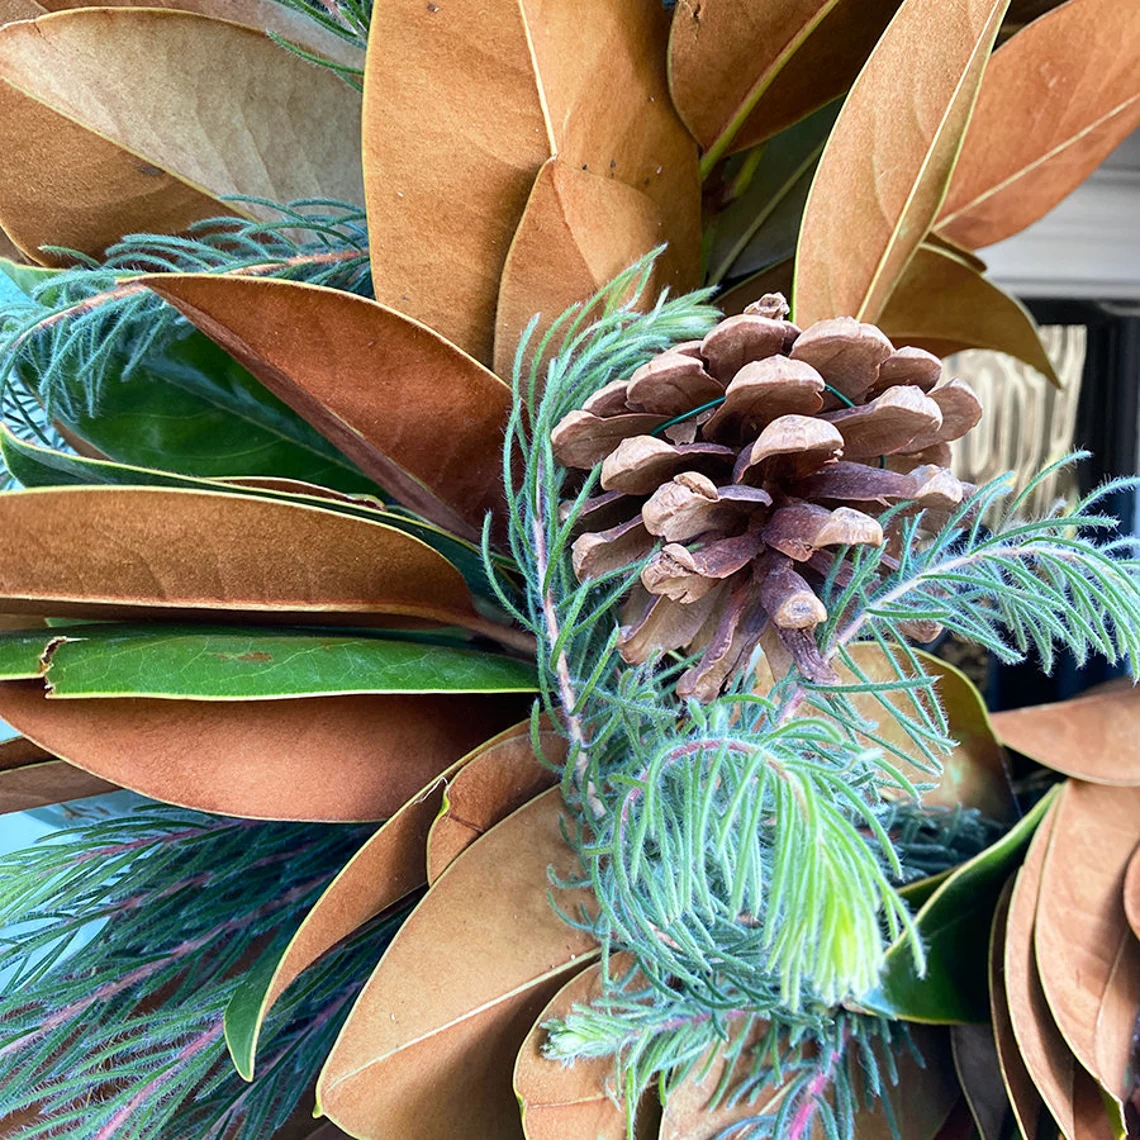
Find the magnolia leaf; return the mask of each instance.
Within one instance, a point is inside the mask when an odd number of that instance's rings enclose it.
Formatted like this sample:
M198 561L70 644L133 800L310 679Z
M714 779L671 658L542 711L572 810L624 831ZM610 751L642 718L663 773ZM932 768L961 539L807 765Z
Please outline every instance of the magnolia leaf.
M1016 818L1016 806L1002 749L997 740L982 696L967 676L954 666L921 650L913 651L924 671L937 679L936 692L946 716L951 736L957 743L953 752L943 760L943 774L936 787L923 794L923 803L930 806L975 808L991 818L1006 821ZM914 767L903 772L915 782L931 779L918 765L922 759L914 743L883 704L884 700L906 712L910 699L907 695L856 694L851 699L863 717L876 723L875 735L914 756ZM858 643L847 648L859 669L870 682L897 681L898 671L886 658L884 650L875 643ZM844 665L840 670L845 682L854 684L857 680Z
M787 0L774 4L743 4L728 0L682 0L676 7L669 43L670 91L680 114L706 152L701 165L706 174L724 154L761 142L843 93L852 83L899 4L899 0Z
M996 1052L996 1070L1004 1087L1005 1097L1013 1113L1019 1134L1024 1137L1034 1136L1043 1106L1043 1101L1021 1055L1013 1028L1005 975L1005 961L1011 896L1016 876L1011 876L1004 887L995 912L990 937L989 951L990 1027ZM1048 835L1051 829L1051 815L1040 825L1027 853L1025 867L1034 857L1033 846L1040 834ZM957 1027L955 1031L976 1027Z
M252 195L280 202L313 197L363 202L358 156L360 97L332 73L285 52L260 31L191 13L138 8L86 8L55 13L0 29L0 141L8 166L0 208L0 223L20 248L30 253L46 242L96 254L127 231L178 232L194 220L235 211L218 200L224 195ZM245 202L237 210L258 217L263 208Z
M1042 765L1091 783L1119 786L1140 786L1140 690L1129 688L1071 700L999 713L993 716L994 730L1006 745Z
M526 705L519 698L430 694L339 696L295 700L232 702L176 701L140 698L125 700L48 700L39 681L0 683L0 715L35 743L72 764L147 796L193 809L250 818L325 821L371 821L390 817L419 789L479 743L519 718Z
M981 1140L967 1101L963 1095L958 1101L934 1140Z
M399 625L414 618L510 635L477 614L464 580L455 568L425 543L392 527L318 506L249 495L164 488L91 486L11 492L0 497L0 526L8 539L0 553L0 609L57 616L148 617L159 611L165 618L252 615L309 624Z
M1106 1108L1103 1091L1094 1078L1078 1065L1073 1073L1074 1140L1122 1140L1126 1135L1123 1123L1118 1120L1114 1122Z
M824 151L808 199L798 247L793 312L798 323L806 326L822 318L845 315L875 322L942 204L985 65L1009 0L964 0L956 5L937 0L904 0L851 90Z
M324 287L289 281L204 274L161 274L141 279L251 371L271 392L293 408L388 491L426 518L472 537L480 534L485 513L501 504L501 458L503 430L510 407L510 389L485 368L430 329L374 301Z
M117 786L60 760L49 759L12 768L0 768L0 814L25 811L115 791Z
M667 237L661 212L650 196L617 180L569 164L560 158L552 158L540 169L511 244L502 273L495 320L494 367L498 374L509 377L522 333L536 313L542 317L532 336L531 347L563 312L577 302L590 297ZM641 296L644 304L653 304L660 289L648 287ZM665 273L666 257L657 273Z
M33 19L46 13L47 9L32 0L0 0L0 25L19 20Z
M954 870L917 911L915 922L926 951L926 971L921 974L909 939L902 937L888 950L879 986L858 1002L873 1012L914 1021L941 1024L985 1021L988 1017L988 992L985 957L992 916L1004 882L1023 857L1031 837L1055 796L1051 791L1001 839Z
M365 87L364 152L372 258L378 300L430 325L481 362L491 362L500 276L540 167L552 157L643 190L659 209L679 272L672 284L682 291L697 283L699 242L699 189L695 146L671 107L663 69L668 16L658 5L619 5L597 0L572 5L499 0L477 9L392 0L374 16L385 34L371 38ZM539 263L552 278L577 271L545 253ZM516 280L534 280L538 271L516 268ZM561 234L556 249L577 254Z
M413 535L443 555L463 576L470 589L489 599L495 597L479 547L411 515L387 509L374 499L342 494L325 487L276 477L242 477L212 480L100 460L54 451L19 439L0 423L0 454L9 472L26 488L97 485L177 487L207 491L232 490L240 486L242 494L313 506L378 522ZM499 586L509 594L515 590L510 580L499 574Z
M1073 1084L1075 1062L1054 1021L1041 985L1034 945L1034 929L1042 869L1052 832L1056 811L1055 806L1049 809L1031 843L1024 862L1015 879L1005 930L1004 969L1005 995L1014 1042L1034 1086L1065 1136L1073 1136L1074 1119ZM999 1047L1009 1040L999 1036Z
M746 306L770 293L780 292L786 297L791 295L793 280L794 258L790 256L748 278L716 298L716 304L727 316L736 315L743 312Z
M100 623L50 631L0 633L0 681L43 677L48 695L53 698L144 697L207 700L251 700L373 693L524 693L538 690L534 666L518 659L439 643L437 638L375 632L351 634L270 629Z
M1055 1022L1072 1053L1114 1101L1119 1125L1132 1087L1125 1076L1129 1068L1136 1011L1140 1006L1140 947L1127 922L1122 899L1126 866L1140 838L1140 789L1122 789L1069 780L1060 796L1042 872L1034 930L1034 943L1042 986Z
M730 1073L724 1046L710 1048L692 1067L686 1076L670 1088L665 1104L658 1140L718 1140L735 1124L776 1110L791 1086L763 1085L738 1098L731 1097L735 1087L749 1075L752 1060L750 1053L764 1046L770 1030L767 1022L750 1022L746 1031L749 1037L742 1047L738 1060ZM736 1046L739 1042L741 1028L729 1028L729 1044ZM727 1097L717 1097L718 1092L728 1093Z
M896 1085L885 1084L884 1091L891 1104L895 1127L877 1099L872 1110L860 1102L854 1120L853 1140L894 1140L895 1136L913 1140L934 1140L960 1098L945 1030L913 1025L910 1030L915 1047L924 1061L921 1065L907 1048L899 1050L895 1057L899 1078ZM696 1063L688 1077L671 1091L666 1107L659 1140L727 1140L735 1135L733 1124L742 1126L761 1115L776 1111L790 1086L765 1086L756 1094L731 1103L731 1096L714 1108L707 1107L724 1079L724 1062L716 1058L709 1067L706 1059ZM805 1120L797 1131L793 1122L790 1134L823 1138L825 1134L817 1120L808 1134L809 1122ZM748 1058L744 1056L724 1088L731 1095L732 1086L747 1072ZM855 1069L856 1097L861 1098L859 1071Z
M1058 387L1062 384L1040 340L1036 323L1022 304L981 275L968 261L945 249L925 244L919 247L878 320L881 328L897 345L911 344L930 349L942 357L967 348L981 348L1006 353L1031 365Z
M15 736L0 742L0 772L13 770L54 759L50 754L22 736Z
M999 48L988 66L950 190L937 222L939 232L973 250L1008 238L1039 219L1078 186L1124 138L1140 125L1140 71L1135 64L1140 45L1140 7L1111 0L1070 0L1040 18Z
M468 1137L521 1137L518 1110L510 1087L517 1050L542 1009L563 983L590 963L598 949L588 933L568 924L552 906L548 869L562 881L580 874L577 859L561 834L563 802L556 787L528 803L470 846L435 883L396 935L348 1018L318 1080L318 1109L358 1138L396 1136L410 1140L457 1140ZM590 901L586 892L557 889L554 894L559 906L573 914Z
M306 970L337 943L427 882L424 855L429 829L444 804L447 786L471 763L509 763L520 750L528 750L529 722L520 723L479 745L410 798L359 850L319 897L280 956L265 956L244 980L225 1012L226 1041L238 1071L249 1080L253 1077L257 1045L266 1016L280 995Z
M272 0L45 0L37 15L80 8L134 8L173 9L227 21L260 31L274 33L290 43L347 67L362 68L365 53L356 45L326 30L319 24L302 13Z
M952 1025L950 1032L954 1068L969 1105L982 1140L1002 1140L1004 1123L1011 1106L1002 1077L993 1028L988 1024Z
M542 1011L520 1048L514 1070L514 1091L522 1111L522 1126L527 1140L627 1140L626 1109L616 1085L613 1057L581 1058L570 1064L544 1056L542 1050L546 1040L546 1022L567 1016L575 1006L588 1004L603 997L603 977L601 963L594 964L565 984ZM649 1140L655 1136L659 1117L647 1103L645 1111L638 1111L631 1140ZM609 976L620 978L632 968L633 956L621 953L609 959Z
M495 749L475 753L466 766L451 779L444 790L441 809L427 837L427 882L434 883L462 852L483 834L528 802L558 782L558 773L555 767L565 760L567 745L565 737L553 731L541 731L537 737L541 758L535 751L529 732L506 739Z
M709 264L708 281L712 284L758 271L792 254L812 173L838 113L839 105L835 103L820 110L801 123L782 132L762 147L754 164L747 155L740 177L747 175L747 186L731 203L717 214L712 224L712 245L707 258Z
M97 412L87 412L76 380L67 381L75 390L74 413L63 425L108 458L144 467L158 467L194 476L272 475L300 479L350 492L377 493L375 485L346 457L204 335L192 329L158 352L152 353L128 376L114 370L99 394Z
M1123 898L1127 921L1135 934L1140 938L1140 856L1140 847L1130 860L1127 868L1123 892Z

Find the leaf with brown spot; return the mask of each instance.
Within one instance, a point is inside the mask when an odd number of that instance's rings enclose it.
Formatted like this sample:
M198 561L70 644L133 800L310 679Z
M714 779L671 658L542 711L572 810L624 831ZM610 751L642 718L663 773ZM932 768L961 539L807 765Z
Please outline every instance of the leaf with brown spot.
M997 287L963 259L943 249L923 244L917 251L879 318L879 325L896 345L918 345L942 357L967 348L981 348L1006 353L1038 370L1059 388L1061 382L1040 340L1036 322L1020 302Z
M1078 186L1127 135L1140 126L1140 69L1136 66L1140 44L1140 6L1115 0L1069 0L1034 22L999 48L988 66L950 190L936 225L940 233L972 250L1008 238L1039 219Z
M128 231L180 232L193 220L235 212L272 218L276 214L256 205L225 206L219 197L241 193L283 202L311 196L363 202L358 156L359 96L330 72L286 53L260 31L193 13L135 8L85 8L60 12L0 29L0 144L7 166L0 206L0 222L18 247L31 254L43 243L64 244L94 255Z
M904 0L853 86L824 151L808 199L798 245L793 314L804 327L821 318L850 314L862 320L876 320L941 206L988 56L1009 0L966 0L952 5L939 0Z
M62 761L48 758L16 767L0 767L0 814L25 811L119 790L118 786Z
M553 1019L566 1017L576 1005L590 1004L603 996L601 963L589 967L563 986L540 1014L518 1053L514 1071L514 1091L522 1110L522 1125L527 1140L627 1140L626 1110L615 1084L613 1057L581 1058L568 1065L545 1056L542 1051L546 1038L545 1024ZM648 1140L655 1135L661 1113L652 1111L656 1097L651 1091L637 1113L632 1140ZM609 961L609 976L621 979L633 965L632 955L618 954Z
M952 808L959 806L976 808L991 818L1012 821L1017 814L1005 760L980 693L959 669L921 650L913 650L924 670L937 679L936 692L948 719L950 735L958 742L953 754L943 759L943 773L937 787L923 794L924 804ZM916 766L904 770L913 781L931 779L917 767L922 755L882 702L898 706L907 716L916 713L908 697L863 693L850 698L863 716L879 725L875 733L914 757ZM898 673L876 643L857 643L847 649L861 673L871 682L897 681ZM848 683L857 679L841 664L838 669Z
M450 780L445 788L441 808L426 839L427 881L432 884L477 839L519 808L558 782L558 771L546 765L564 762L567 748L566 738L554 731L542 731L538 736L544 764L534 753L529 722L520 730L508 735L492 749L480 749L470 758L470 762Z
M771 4L744 4L729 0L682 0L676 7L669 45L670 90L679 112L706 152L703 164L706 171L725 154L763 141L843 93L854 80L897 7L900 0L786 0Z
M1091 783L1124 786L1140 785L1140 690L1130 687L1122 690L998 713L993 716L994 730L1006 745L1044 766Z
M1140 1005L1140 946L1128 926L1122 901L1126 866L1140 837L1140 789L1122 789L1069 780L1058 799L1051 836L1042 871L1034 931L1034 945L1044 993L1058 1028L1072 1052L1115 1102L1118 1115L1130 1091L1125 1084L1137 1009Z
M1014 1041L1035 1087L1064 1134L1071 1137L1073 1130L1073 1078L1075 1062L1053 1019L1041 984L1034 944L1034 929L1042 870L1056 815L1055 803L1047 812L1032 839L1023 864L1015 877L1006 924L1003 963L1005 994ZM999 1036L999 1043L1008 1040Z
M502 509L500 457L505 423L510 409L510 389L496 376L432 330L374 301L319 286L289 281L204 274L165 274L141 279L253 373L273 393L292 407L372 478L420 515L469 537L480 535L486 511Z
M551 906L548 867L562 880L580 873L576 857L561 834L562 799L555 787L530 802L471 845L437 881L394 938L341 1031L318 1081L319 1109L356 1137L398 1136L405 1140L465 1140L469 1137L522 1137L518 1110L510 1087L516 1052L540 1012L561 985L590 962L598 949L588 934L567 924ZM583 892L557 890L558 905L571 912L588 901Z
M519 718L527 703L516 699L444 696L435 694L360 696L243 702L174 701L148 698L53 701L47 698L40 681L0 683L0 715L35 743L76 766L148 796L197 810L252 818L327 821L370 821L391 817L417 790L480 742Z
M663 242L667 236L661 211L648 195L617 180L576 167L559 158L552 158L540 169L513 238L502 273L495 318L494 369L499 375L510 376L521 335L535 314L542 316L528 345L532 350L548 327L571 305L590 297L621 272ZM642 301L652 305L660 288L647 287Z
M263 957L246 976L225 1010L225 1037L236 1067L245 1079L253 1080L258 1042L266 1016L282 993L307 969L344 938L427 882L424 855L428 834L445 800L446 785L468 764L481 759L495 766L517 749L520 738L525 742L531 725L524 721L477 747L419 789L358 851L317 898L281 955Z
M462 577L449 562L421 541L394 528L353 515L274 498L163 488L105 486L21 490L0 496L0 526L8 539L0 553L0 607L11 612L101 618L127 615L175 618L240 615L266 621L313 624L397 625L408 619L456 624L487 631L495 628L478 616Z
M991 931L989 954L989 978L991 1025L999 1073L1021 1137L1036 1136L1038 1120L1044 1104L1022 1057L1014 1034L1005 979L1005 960L1011 896L1016 876L1011 876L1004 889L995 910ZM1046 819L1039 826L1047 835L1052 819Z

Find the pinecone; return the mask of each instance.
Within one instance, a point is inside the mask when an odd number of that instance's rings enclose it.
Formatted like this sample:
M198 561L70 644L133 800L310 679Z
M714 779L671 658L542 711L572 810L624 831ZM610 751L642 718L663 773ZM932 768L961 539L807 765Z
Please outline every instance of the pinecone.
M878 327L847 317L819 321L803 331L788 320L785 298L773 293L719 324L701 341L682 344L661 353L628 378L610 382L560 421L551 435L556 457L567 467L589 469L601 462L601 494L587 501L572 552L575 571L582 581L637 562L653 552L626 604L620 647L626 661L640 664L655 652L683 649L703 657L679 679L678 693L709 701L748 663L760 643L778 676L794 662L808 678L825 683L837 679L817 648L814 630L828 615L816 589L833 567L834 548L891 542L875 515L904 502L932 517L958 506L972 490L949 472L949 445L979 421L982 406L969 386L955 378L942 384L939 358L917 347L895 348ZM929 622L906 632L927 641L939 632Z

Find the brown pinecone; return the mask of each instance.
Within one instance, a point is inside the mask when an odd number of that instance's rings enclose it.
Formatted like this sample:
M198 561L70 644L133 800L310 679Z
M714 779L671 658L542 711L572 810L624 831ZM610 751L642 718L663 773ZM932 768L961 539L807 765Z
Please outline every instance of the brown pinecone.
M626 603L620 650L629 663L643 663L652 653L681 649L704 655L678 682L679 694L711 700L762 645L777 677L794 661L809 679L832 682L836 677L817 649L814 630L828 615L816 589L833 565L833 547L890 542L875 516L892 505L909 502L934 514L955 508L971 490L948 471L950 441L964 435L980 418L982 407L970 387L956 378L942 384L939 358L919 348L896 349L877 327L848 318L822 320L803 331L788 321L784 297L771 295L718 324L705 338L665 350L626 379L612 381L560 421L551 436L555 455L566 467L588 469L601 462L602 493L587 502L573 549L574 570L582 581L643 559L661 542ZM907 631L928 641L936 628Z

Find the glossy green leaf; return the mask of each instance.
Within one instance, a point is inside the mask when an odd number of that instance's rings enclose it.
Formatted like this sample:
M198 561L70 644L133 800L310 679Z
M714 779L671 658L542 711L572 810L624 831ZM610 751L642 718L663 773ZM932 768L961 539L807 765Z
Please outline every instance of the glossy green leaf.
M987 949L992 915L1004 883L1020 863L1034 831L1056 793L1051 791L1001 839L953 871L923 903L915 919L926 951L926 972L920 976L909 941L901 940L889 949L879 987L861 1000L860 1005L873 1012L901 1019L940 1024L979 1022L988 1020Z
M234 493L233 484L146 467L93 459L55 451L18 439L0 423L0 454L7 469L23 487L52 487L76 485L98 485L185 487ZM413 535L436 550L455 566L473 591L489 598L494 596L480 550L472 544L434 525L407 514L400 508L386 508L380 503L288 491L273 486L258 486L242 483L240 493L296 502L379 521ZM510 595L514 592L512 584L500 575L500 583ZM500 563L508 570L511 565L504 560Z
M43 677L53 698L138 697L212 700L249 700L365 693L465 693L532 692L538 687L532 665L517 659L460 647L437 635L356 633L346 634L293 630L101 623L0 634L0 681Z
M763 144L736 163L736 181L747 183L742 191L716 218L712 228L708 283L715 284L760 270L792 254L813 172L840 107L838 100Z

